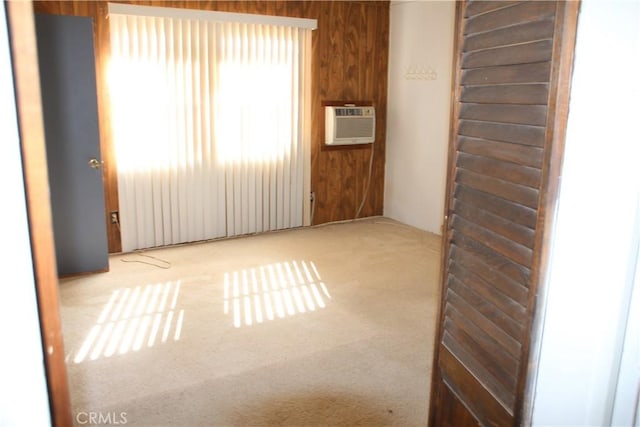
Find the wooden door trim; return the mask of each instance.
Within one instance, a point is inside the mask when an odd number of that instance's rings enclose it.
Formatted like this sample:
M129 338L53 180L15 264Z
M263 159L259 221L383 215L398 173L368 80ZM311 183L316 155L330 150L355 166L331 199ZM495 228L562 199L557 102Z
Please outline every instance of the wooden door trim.
M442 229L440 269L438 297L440 302L436 318L438 322L434 339L434 353L430 391L429 425L435 425L436 410L434 402L438 402L439 386L442 380L439 375L439 353L438 349L442 338L445 307L445 300L442 295L445 285L448 268L446 264L449 254L450 224L449 226L453 189L455 178L457 145L458 122L457 117L459 113L459 102L461 90L459 83L462 75L461 64L461 50L463 45L464 31L464 16L463 16L465 1L456 1L452 70L451 89L451 97L447 173L445 192L444 219Z
M11 49L12 62L25 185L28 218L39 314L52 424L56 426L72 426L72 417L59 310L58 280L57 275L48 182L45 141L43 124L35 26L31 2L10 1L6 3Z
M568 117L571 82L572 77L580 1L563 1L558 4L557 15L554 33L560 34L554 41L551 76L551 84L549 92L545 149L546 157L543 162L541 191L538 204L539 208L536 229L541 230L536 237L530 285L534 291L530 292L527 310L528 316L527 323L530 329L530 339L524 342L522 360L528 363L521 363L519 377L517 401L521 402L514 415L517 424L531 424L536 373L538 364L547 289L545 285L549 270L550 246L557 214L560 180L563 161Z

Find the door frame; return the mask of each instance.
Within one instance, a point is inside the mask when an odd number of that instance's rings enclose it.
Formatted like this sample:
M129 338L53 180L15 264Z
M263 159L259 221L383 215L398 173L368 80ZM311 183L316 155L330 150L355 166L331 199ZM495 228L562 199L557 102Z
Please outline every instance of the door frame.
M39 315L44 354L44 360L52 424L56 426L72 426L72 418L59 306L58 279L57 274L52 223L41 99L35 25L31 1L10 1L5 3L11 46L11 55L25 185L25 192Z

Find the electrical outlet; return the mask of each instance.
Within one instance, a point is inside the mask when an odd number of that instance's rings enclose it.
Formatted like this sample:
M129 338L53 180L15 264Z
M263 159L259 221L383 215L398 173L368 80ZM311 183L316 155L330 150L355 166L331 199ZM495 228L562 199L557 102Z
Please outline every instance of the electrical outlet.
M118 211L114 211L110 212L110 220L111 224L118 224L119 222L119 215Z

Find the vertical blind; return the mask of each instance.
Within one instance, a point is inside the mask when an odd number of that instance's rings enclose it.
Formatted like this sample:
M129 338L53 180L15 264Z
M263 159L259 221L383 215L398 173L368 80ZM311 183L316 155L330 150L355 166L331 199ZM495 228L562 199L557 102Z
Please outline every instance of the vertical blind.
M127 6L116 11L110 6L111 56L109 70L113 131L117 167L122 245L123 251L308 225L309 221L310 141L310 68L311 29L294 25L266 22L240 22L242 14L201 13L197 16L186 16L178 9ZM211 20L212 16L226 19Z

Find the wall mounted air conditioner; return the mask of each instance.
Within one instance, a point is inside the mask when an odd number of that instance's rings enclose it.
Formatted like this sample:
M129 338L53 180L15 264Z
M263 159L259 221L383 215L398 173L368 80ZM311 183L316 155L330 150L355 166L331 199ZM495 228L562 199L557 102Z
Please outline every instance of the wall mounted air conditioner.
M372 106L327 106L325 109L325 144L330 145L340 145L363 144L373 143L375 139L375 108Z

